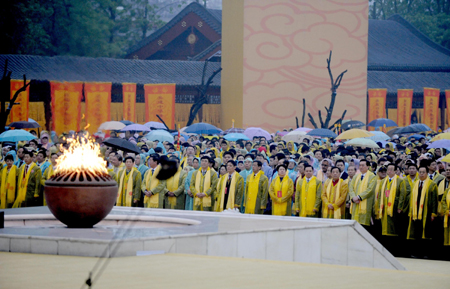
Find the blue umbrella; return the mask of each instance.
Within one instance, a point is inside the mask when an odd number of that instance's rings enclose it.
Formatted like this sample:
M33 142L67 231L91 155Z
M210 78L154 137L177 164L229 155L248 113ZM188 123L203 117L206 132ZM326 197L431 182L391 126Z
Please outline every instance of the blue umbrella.
M383 118L379 118L381 119L376 119L370 122L367 126L376 127L384 127L382 126L386 125L386 127L391 127L398 126L395 122L389 119Z
M126 125L128 125L135 124L133 122L126 120L121 120L120 122Z
M225 139L229 141L246 140L251 140L247 136L241 133L230 133L226 135L225 134L224 139Z
M129 125L128 125L122 129L121 128L121 132L130 131L140 131L138 132L150 131L150 127L149 129L147 126L139 124L131 124Z
M328 129L313 129L307 133L307 135L319 137L328 137L326 138L333 137L333 138L337 137L337 134L332 131Z
M426 125L424 124L413 124L408 126L399 128L396 131L395 129L395 134L400 134L417 133L429 131L431 131L433 130Z
M28 132L24 130L9 130L0 134L0 142L11 141L9 142L28 141L36 138L37 137Z
M428 148L450 148L450 140L448 139L441 139L443 140L438 140L434 142L429 145L428 144Z
M421 140L419 139L425 138L425 136L417 134L416 134L409 136L408 139L415 138L417 140Z
M180 136L184 137L186 141L187 139L188 141L189 137L188 135L184 133L180 133ZM174 136L178 135L178 132L173 132L171 133L173 137Z
M173 143L174 143L174 138L172 135L172 134L165 130L153 130L145 136L146 139L152 141L153 141L157 140L161 142L166 141Z
M210 124L206 123L197 123L190 126L183 131L186 133L206 134L217 134L222 132L222 130Z
M386 134L384 132L378 131L372 131L370 132L374 134L374 136L368 137L366 137L366 139L370 139L374 141L385 141L390 139L392 137L390 137Z

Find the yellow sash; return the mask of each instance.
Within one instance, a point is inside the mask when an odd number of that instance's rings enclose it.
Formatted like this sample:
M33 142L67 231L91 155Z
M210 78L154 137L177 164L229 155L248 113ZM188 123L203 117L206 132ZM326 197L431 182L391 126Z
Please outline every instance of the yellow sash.
M24 202L25 201L27 188L28 183L30 175L36 165L36 164L32 162L29 167L24 179L24 171L25 173L26 164L23 165L21 169L18 182L19 184L17 198L13 205L13 208L16 208L21 207L23 201Z
M445 212L444 223L444 227L447 228L448 226L448 217L449 219L448 213L450 209L450 190L448 190L446 198L447 210L447 212Z
M440 196L444 194L445 192L445 184L446 178L443 178L438 187L438 196ZM441 202L438 202L438 215L443 215L444 213L442 209L442 205Z
M323 173L321 169L320 169L317 174L317 179L322 182L323 182Z
M411 189L413 189L415 184L419 178L418 179L418 174L417 172L414 179L414 183L412 180L410 175L407 176L407 179L410 185Z
M280 191L282 192L282 196L281 198L286 196L288 193L289 186L289 182L288 181L289 178L286 174L285 176L281 182L280 181L280 177L277 175L276 179L274 181L274 186L275 194ZM286 215L287 207L286 202L284 203L273 202L272 204L273 208L273 213L278 216L282 216Z
M336 186L336 191L334 200L334 204L340 197L340 188L343 181L342 179L339 179L338 183ZM331 204L331 193L333 186L333 181L331 180L326 190L327 198ZM341 210L340 208L336 208L335 210L334 208L334 219L341 219ZM328 207L326 204L324 209L323 216L324 217L328 216Z
M360 195L356 191L359 182L361 182L360 189L360 191L363 191L367 189L369 177L373 175L373 173L369 171L367 171L362 181L361 180L361 176L362 174L360 173L355 176L357 178L355 184L355 191L356 195ZM367 212L367 199L363 199L359 204L359 210L358 214L366 214ZM354 203L352 202L350 210L351 208L351 211Z
M154 192L153 191L159 184L159 180L156 178L162 166L158 165L152 175L151 167L150 169L145 180L146 190ZM144 199L144 203L146 206L144 207L151 208L158 208L159 206L159 193L155 194L153 194L149 197L145 196Z
M390 193L388 199L388 203L387 214L391 217L393 217L393 210L395 199L396 194L397 180L398 176L396 175L392 178L392 183L390 187ZM383 183L381 191L380 200L379 215L377 216L381 219L383 214L385 190L389 179L390 178L386 177L385 181Z
M223 176L221 189L220 194L221 199L220 200L220 206L218 207L218 211L221 212L224 210L224 205L226 205L226 209L234 209L235 201L236 186L237 172L235 172L231 178L230 187L229 191L227 192L228 196L227 204L224 204L224 201L226 186L229 177L229 173L228 173Z
M14 203L15 194L16 188L16 170L17 166L13 165L10 170L8 176L7 175L8 171L7 167L3 168L2 173L2 177L0 197L0 209L3 209L8 208L8 204Z
M179 167L177 172L174 176L167 180L167 189L171 192L173 192L179 188L179 181L181 173L181 167ZM171 208L174 208L176 205L176 196L172 197L169 196L168 198Z
M211 172L209 167L208 167L204 177L205 179L203 188L203 192L200 192L202 173L202 169L200 168L197 172L195 184L195 188L198 193L204 193L206 194L206 191L210 189L211 183ZM200 206L200 209L203 210L203 207L211 207L211 196L206 195L205 197L201 198L197 197L194 198L194 206Z
M424 182L423 186L422 191L421 197L419 201L420 203L419 211L417 211L417 205L418 191L420 183L420 181L416 182L412 194L410 206L411 206L410 210L412 210L412 218L414 221L418 219L422 220L424 201L427 194L428 188L431 182L432 182L431 179L427 178Z
M300 217L306 217L307 215L311 215L315 214L313 210L315 205L316 199L317 188L316 183L316 177L313 176L310 180L308 184L307 183L306 176L303 180L302 184L301 199L301 203L302 207L301 208ZM305 187L308 186L308 188Z
M259 189L259 184L260 178L264 173L264 172L260 170L256 175L252 172L250 176L247 181L248 190L248 194L246 196L246 202L245 213L248 214L255 214L255 210L256 200L258 195Z
M129 173L127 177L128 177L128 179L126 188L123 188L124 181L126 174L126 169L123 170L123 173L120 179L120 183L119 184L117 201L116 202L117 206L122 206L124 200L125 206L130 207L132 206L133 186L133 173L137 170L134 166ZM123 199L125 196L125 200Z

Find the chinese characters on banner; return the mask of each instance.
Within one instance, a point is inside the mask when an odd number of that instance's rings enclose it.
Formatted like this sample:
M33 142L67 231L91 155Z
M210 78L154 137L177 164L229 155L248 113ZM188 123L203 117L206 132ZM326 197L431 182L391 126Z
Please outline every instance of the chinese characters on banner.
M399 89L397 92L397 125L400 127L408 126L411 122L412 106L413 94L413 90L411 89Z
M111 92L112 83L93 83L85 83L85 87L86 119L87 126L86 128L90 134L94 134L102 123L110 120Z
M56 131L59 134L73 130L78 131L80 130L81 116L81 101L83 86L83 82L62 82L50 81L51 89L51 96L52 118L52 130Z
M11 122L22 121L28 121L29 107L29 86L27 86L26 91L20 93L15 102L20 104L14 105L10 113L10 118ZM23 80L11 80L10 83L11 87L10 88L11 96L10 94L10 99L12 99L14 95L19 89L23 87Z
M449 127L450 125L450 90L445 90L446 101L447 107L446 111L447 113L447 127Z
M154 121L160 122L157 116L158 115L163 119L166 124L170 129L174 129L175 119L175 84L144 84L145 96L145 105L146 109L145 122Z
M136 122L136 84L134 83L122 83L123 93L123 118L124 120L128 120L134 122Z
M381 118L386 118L386 97L387 89L369 89L368 92L369 97L368 116L368 123L369 123L373 120Z
M438 117L439 103L439 99L440 89L430 88L424 88L424 102L423 123L430 127L432 130L437 131L438 129Z

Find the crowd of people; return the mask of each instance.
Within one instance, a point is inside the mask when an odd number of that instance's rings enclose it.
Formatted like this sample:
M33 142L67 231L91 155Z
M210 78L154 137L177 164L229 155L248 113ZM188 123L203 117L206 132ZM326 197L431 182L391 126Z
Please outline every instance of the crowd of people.
M210 136L192 135L187 139L175 137L175 143L146 140L144 136L128 131L123 137L138 147L141 153L137 154L104 145L102 137L95 137L102 155L107 162L108 173L118 184L117 206L255 214L355 220L360 224L396 256L443 259L450 260L450 233L448 220L450 215L450 166L441 160L445 155L445 149L428 149L428 144L433 134L411 138L395 136L387 142L377 143L381 148L374 149L348 146L331 138L305 138L297 143L283 141L277 134L270 140L263 137L255 137L251 140L226 141L222 136ZM76 137L75 133L58 137L43 131L39 139L16 143L2 143L3 168L0 174L0 209L46 205L43 195L44 182L57 171L57 161L65 145L64 138ZM173 166L174 170L170 177L161 177L168 166Z

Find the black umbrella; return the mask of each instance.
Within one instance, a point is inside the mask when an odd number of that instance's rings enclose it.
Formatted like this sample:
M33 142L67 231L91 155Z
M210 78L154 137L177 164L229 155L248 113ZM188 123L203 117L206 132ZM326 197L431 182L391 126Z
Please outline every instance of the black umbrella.
M134 144L124 139L118 138L110 138L103 142L103 143L108 146L124 151L133 153L140 154L141 152L138 147Z
M330 137L334 138L337 137L337 134L336 134L330 130L326 129L313 129L307 133L307 135L319 137L326 137L330 138Z
M417 133L429 131L433 130L426 125L424 124L412 124L410 125L405 127L401 127L395 130L395 134L404 134L413 133Z
M342 128L343 130L347 130L355 128L357 128L365 126L365 124L363 122L355 120L350 120L352 121L348 121L342 124Z
M132 122L127 120L121 120L120 122L126 125L127 126L135 123Z
M13 122L8 125L9 127L20 128L20 129L27 128L39 128L40 126L37 122L19 121L17 122Z

